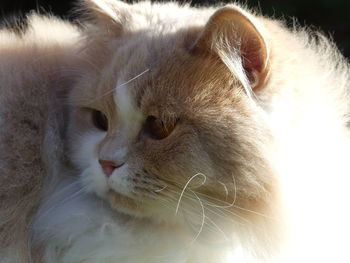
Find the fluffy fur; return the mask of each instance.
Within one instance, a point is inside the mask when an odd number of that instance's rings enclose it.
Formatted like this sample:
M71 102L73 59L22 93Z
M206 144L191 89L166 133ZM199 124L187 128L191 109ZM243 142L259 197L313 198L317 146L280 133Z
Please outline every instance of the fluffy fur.
M44 178L50 173L56 161L60 162L59 152L62 152L61 138L64 124L60 98L64 89L72 84L74 74L66 74L70 69L76 68L78 60L74 58L78 49L77 42L79 32L74 26L52 17L40 17L32 14L28 19L28 27L25 32L19 33L5 29L0 30L0 55L1 59L0 66L1 83L0 114L1 129L0 136L0 190L1 194L0 209L1 218L0 222L1 256L1 262L27 262L29 254L28 249L28 230L32 215L39 202ZM11 255L11 259L7 258L6 254Z
M288 30L279 22L249 12L236 5L224 7L196 9L171 3L165 4L142 2L132 5L110 0L87 0L80 2L80 12L85 15L84 27L81 31L71 25L52 19L31 17L29 31L20 37L6 31L2 32L1 58L6 58L10 48L18 78L9 75L11 64L1 63L2 91L1 116L1 174L2 213L1 218L2 262L66 263L161 262L188 263L209 262L345 262L347 258L344 237L349 236L347 205L350 143L349 138L349 66L336 49L326 38L303 29ZM150 116L159 120L169 129L169 135L159 140L149 134L146 124ZM97 109L108 119L108 130L100 129L94 125L93 114ZM107 178L98 160L110 160L121 165ZM47 40L40 32L52 31L54 27L62 33ZM56 95L67 93L68 106L62 106ZM79 69L78 74L69 74L61 69ZM35 61L36 53L45 54Z

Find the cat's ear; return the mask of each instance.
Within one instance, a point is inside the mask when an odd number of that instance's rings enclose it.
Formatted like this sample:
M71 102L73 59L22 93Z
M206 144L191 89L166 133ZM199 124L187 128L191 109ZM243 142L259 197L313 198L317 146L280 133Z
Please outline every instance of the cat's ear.
M267 77L269 70L269 65L268 48L260 29L252 16L237 7L229 5L220 9L213 14L207 23L204 29L199 36L192 48L194 52L209 53L219 56L228 67L227 59L233 59L232 53L235 53L241 60L243 67L252 89L257 89L263 85Z
M79 4L79 12L85 16L89 20L93 20L94 24L106 30L109 34L116 35L120 35L123 31L124 27L127 23L130 18L130 5L127 4L121 1L113 0L81 0Z

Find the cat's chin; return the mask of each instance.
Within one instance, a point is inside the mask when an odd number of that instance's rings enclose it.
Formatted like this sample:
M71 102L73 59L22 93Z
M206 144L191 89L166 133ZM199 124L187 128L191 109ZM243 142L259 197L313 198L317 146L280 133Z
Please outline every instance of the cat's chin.
M181 220L177 217L173 215L173 211L169 212L170 211L165 211L157 206L157 204L153 203L152 204L148 203L145 199L141 201L135 200L122 194L112 190L107 191L107 199L109 203L111 208L119 213L136 218L149 220L153 222L162 224L166 223L168 225L181 225Z
M112 209L117 210L117 211L130 216L142 217L146 217L146 213L140 207L136 201L126 196L116 192L112 190L109 190L107 194L108 200L110 204Z

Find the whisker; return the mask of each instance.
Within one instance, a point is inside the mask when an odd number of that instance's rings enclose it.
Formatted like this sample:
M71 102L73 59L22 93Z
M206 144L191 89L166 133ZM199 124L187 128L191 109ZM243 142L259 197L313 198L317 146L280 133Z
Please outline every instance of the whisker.
M205 217L205 212L203 204L200 198L194 193L193 194L195 195L199 202L202 210L202 220L200 228L197 234L193 240L192 240L191 244L193 244L197 239L201 233L202 232L205 221L206 215Z
M234 188L234 198L232 204L233 206L235 204L237 197L237 186L236 182L235 177L233 174L232 177Z
M214 201L219 203L223 203L223 205L213 204L215 203L210 203L210 206L221 208L228 208L232 206L233 205L233 201L236 201L234 200L230 203L226 202L228 201L221 200L206 194L196 191L195 191L198 195L206 197L206 198Z
M216 210L210 209L207 207L207 210L216 215L220 217L225 219L226 220L230 221L236 224L242 225L246 225L243 223L239 222L236 220L234 220L229 217L230 215L235 217L243 221L248 224L251 224L251 222L245 218L231 211L229 211L218 209ZM206 205L209 206L210 203L204 201ZM217 208L219 208L218 206Z
M230 240L229 239L224 231L211 219L209 218L211 217L206 217L209 222L216 228L217 228L218 231L222 233L222 234L225 238L226 241Z
M245 224L236 220L231 219L229 216L229 215L234 216L239 219L245 222L246 223L250 224L252 223L248 220L242 217L231 211L218 209L215 210L211 209L208 207L210 203L206 200L203 200L202 198L202 203L206 204L205 209L207 210L213 214L232 222L236 224L242 225L246 225ZM185 193L184 192L183 197L190 199L192 201L197 201L197 199L195 199ZM171 192L178 194L178 192L174 191ZM170 198L175 199L171 196L167 196ZM219 208L221 207L218 207L213 206L211 207ZM170 190L172 189L168 189L168 191Z
M49 204L50 205L50 200L44 204L44 207L47 206L49 207L44 210L45 212L39 214L41 215L37 218L44 217L58 206L60 206L75 198L80 195L85 194L86 192L87 187L82 186L76 191L75 191L61 200L59 202L55 203L55 206L49 206ZM76 181L64 187L59 191L55 193L52 197L52 199L54 199L58 196L59 196L70 188L75 187L81 183L78 181Z
M179 208L182 197L183 196L186 189L190 183L195 177L199 176L203 176L204 179L201 185L203 185L206 181L206 177L205 175L201 173L196 173L198 174L193 175L187 182L183 188L179 198L178 201L175 213L176 215L178 212Z
M173 205L173 203L166 199L162 198L158 198L157 201L160 201L162 204L164 206L170 210L173 210L171 209L175 208L175 206L171 206L172 203Z
M231 204L224 206L213 204L209 201L208 200L204 200L207 206L219 208L224 210L225 212L233 215L239 217L237 214L232 211L225 209L226 208L234 207L235 208L245 211L250 212L263 217L268 218L266 219L277 220L277 221L279 220L275 218L265 214L255 211L245 208L238 206L234 204L236 202L232 202ZM208 195L202 193L196 192L196 194L201 195L218 202L222 202L226 203L225 201L217 199Z
M233 206L234 206L235 203L237 198L237 188L235 178L233 175L232 177L234 188L234 197L232 202L227 205L223 205L209 204L208 205L220 208L229 208ZM208 195L202 194L203 195L212 199L216 201L221 201L219 202L227 203L227 201L220 200L212 197ZM227 200L228 190L225 184L221 182L218 183L220 183L225 187L226 193L226 198ZM197 193L200 194L202 193Z
M201 199L202 201L206 206L205 208L210 212L220 217L224 218L237 224L244 225L244 224L235 220L233 220L227 216L229 215L228 214L232 215L241 220L249 224L251 224L251 222L245 218L231 211L225 209L221 209L223 208L219 206L216 206L208 201L209 200L205 200ZM183 193L183 196L193 201L195 201L197 200L193 198L185 193ZM209 208L209 207L218 208L220 208L215 210ZM195 193L199 193L192 190L191 191L191 192ZM177 193L176 191L172 191L173 193ZM171 192L171 189L168 189L168 191L170 190Z
M224 188L226 196L225 198L227 201L228 195L229 193L226 185L220 181L218 181Z
M278 219L267 215L263 214L259 212L255 211L245 208L235 205L234 206L235 208L248 212L264 217L268 219L279 221Z
M158 190L155 190L153 191L157 193L162 191L167 188L167 185L164 186L164 187Z
M182 214L186 215L188 214L192 216L196 216L199 215L192 210L194 209L190 209L186 207L182 207L183 212L185 212ZM175 207L173 206L165 205L168 204L172 205L174 203L169 200L165 199L157 199L160 200L162 202L165 207L171 209ZM205 228L211 231L211 232L216 233L217 231L210 225L204 221L204 225L207 227ZM177 200L170 196L169 197L172 201L176 201ZM206 218L208 218L207 216Z
M151 70L149 69L147 69L145 70L136 76L125 82L117 86L116 88L118 88L128 84L133 81L140 77L149 71Z
M109 94L115 91L116 89L128 84L133 81L140 77L149 71L151 70L149 69L147 69L145 70L134 77L112 89L104 93L93 100L91 101L93 102L100 99Z

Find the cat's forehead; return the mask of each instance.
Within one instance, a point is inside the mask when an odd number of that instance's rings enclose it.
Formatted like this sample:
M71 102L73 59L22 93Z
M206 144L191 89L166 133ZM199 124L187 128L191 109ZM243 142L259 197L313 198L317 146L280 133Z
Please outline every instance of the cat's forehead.
M117 50L113 59L115 64L117 78L119 83L126 83L128 87L132 89L132 93L139 97L145 93L149 98L152 93L159 100L166 101L170 97L184 100L186 98L197 96L201 93L211 93L216 96L220 95L220 91L226 92L230 82L234 81L233 76L225 66L216 59L208 57L193 55L188 49L187 38L180 34L180 36L173 36L169 39L166 37L146 39L143 41L137 40L136 42L132 41L121 49Z
M115 110L110 115L116 115L119 123L119 127L127 134L140 124L144 118L143 114L137 106L131 90L128 86L128 82L121 79L117 81L116 87L113 92L113 98L116 106Z
M170 117L184 112L209 110L214 107L218 108L223 104L231 103L236 91L232 87L235 81L232 75L223 63L221 63L215 58L193 54L188 50L188 31L172 35L167 35L147 37L138 35L112 45L111 62L102 70L102 74L97 75L96 86L90 85L90 101L95 101L96 93L101 95L108 94L108 96L101 96L100 106L104 108L105 101L112 99L115 106L107 109L111 114L115 115L117 111L132 112L138 109L144 114L159 115Z

